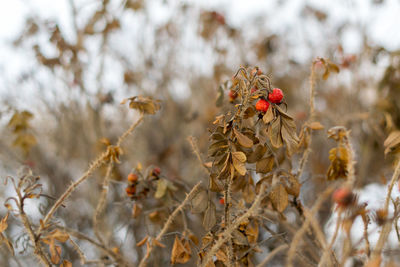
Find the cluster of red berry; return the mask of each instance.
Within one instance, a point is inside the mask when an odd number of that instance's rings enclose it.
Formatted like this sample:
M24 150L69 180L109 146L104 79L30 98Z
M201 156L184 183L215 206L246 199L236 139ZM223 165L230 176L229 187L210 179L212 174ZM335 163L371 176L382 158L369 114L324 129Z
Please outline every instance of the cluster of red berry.
M134 173L130 173L127 178L128 182L128 184L126 188L125 189L127 196L135 200L145 197L150 190L150 183L155 180L159 179L161 173L161 169L158 167L154 167L151 171L147 178L143 180L139 181L139 177L138 174Z
M257 111L265 112L267 111L270 105L270 103L279 104L281 103L284 96L284 95L281 89L277 88L274 88L272 92L268 94L268 102L267 100L262 98L258 100L255 106Z
M127 178L128 182L128 185L125 190L128 196L129 197L133 198L135 195L136 191L136 187L138 180L138 175L133 173L130 173Z

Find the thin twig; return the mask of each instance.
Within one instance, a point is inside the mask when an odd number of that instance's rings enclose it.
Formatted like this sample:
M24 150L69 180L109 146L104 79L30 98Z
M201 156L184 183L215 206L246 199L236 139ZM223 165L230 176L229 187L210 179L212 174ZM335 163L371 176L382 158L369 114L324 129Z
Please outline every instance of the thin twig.
M391 230L392 226L392 220L387 220L383 226L377 243L375 247L375 248L371 254L371 259L369 260L373 261L379 258L381 254L383 248L385 244ZM385 203L384 210L387 214L391 197L392 190L394 186L394 185L398 179L400 174L400 159L397 164L390 183L389 185Z
M230 195L231 191L232 177L230 176L225 185L224 196L225 205L224 208L224 217L226 228L229 228L231 223L230 209L231 197ZM229 237L227 250L228 262L230 266L234 266L234 257L233 252L232 239L230 238Z
M108 156L109 156L107 152L104 152L92 163L87 171L76 181L70 185L67 189L58 199L53 205L43 220L43 222L37 232L38 236L41 233L56 211L70 195L78 186L80 184L90 177L91 174L105 163ZM140 123L143 119L144 115L145 114L141 113L140 118L136 122L131 125L129 129L124 132L118 140L116 147L119 147L122 143L133 131Z
M265 196L266 192L264 192L266 187L264 183L262 183L259 193L255 199L252 205L247 211L247 212L232 222L231 226L224 231L216 242L211 248L207 254L204 257L200 266L201 267L205 267L209 263L212 258L224 243L230 238L233 231L238 228L241 223L245 221L251 216L255 215L256 213L263 196Z
M38 231L38 234L42 233L41 232L47 224L52 217L55 212L63 203L78 186L79 185L83 182L96 170L105 163L105 160L107 156L107 153L103 153L92 163L87 171L76 181L70 185L67 189L58 199L53 205L43 220L43 222L40 227Z
M293 238L288 254L287 265L287 267L293 267L293 263L292 262L295 256L297 250L296 249L298 245L302 239L302 236L306 233L311 223L310 217L311 218L316 214L323 203L326 199L332 193L336 186L337 185L333 185L331 186L330 186L319 196L311 210L309 216L307 216L301 228L298 230Z
M109 188L109 182L111 175L113 167L113 161L110 161L108 165L105 177L102 186L102 190L93 218L93 230L100 243L105 244L105 243L99 231L98 218L101 214L104 209L106 203L108 190Z
M116 145L118 148L122 143L135 129L139 124L143 121L144 115L142 112L138 120L130 126L130 128L125 131L119 138Z
M45 266L51 266L51 264L48 258L45 253L44 254L41 244L40 246L40 242L33 231L31 223L23 208L24 204L24 199L20 192L19 187L17 191L16 192L18 196L18 202L19 216L20 216L24 226L28 233L28 235L34 247L34 253L43 264Z
M107 255L114 259L114 260L122 266L128 266L128 265L121 257L121 256L115 253L114 252L103 245L99 243L93 239L82 233L69 228L58 226L56 227L61 230L62 230L67 233L69 235L81 240L84 240L100 249L101 250Z
M210 174L210 170L205 166L205 162L203 160L199 151L199 149L197 145L197 141L195 137L191 136L190 135L187 139L191 146L194 154L195 154L198 160L201 164L201 165L207 174Z
M155 240L160 241L161 241L161 239L169 228L176 217L197 192L202 182L198 182L192 189L181 204L177 207L169 217L164 225L162 229L155 239ZM147 261L150 256L155 244L154 242L151 242L148 247L148 249L145 256L144 256L140 262L139 267L143 267L147 266Z
M273 257L282 251L287 249L289 246L287 244L283 244L283 245L277 247L268 254L261 263L260 263L255 267L259 267L266 266L266 265L269 261L273 259Z

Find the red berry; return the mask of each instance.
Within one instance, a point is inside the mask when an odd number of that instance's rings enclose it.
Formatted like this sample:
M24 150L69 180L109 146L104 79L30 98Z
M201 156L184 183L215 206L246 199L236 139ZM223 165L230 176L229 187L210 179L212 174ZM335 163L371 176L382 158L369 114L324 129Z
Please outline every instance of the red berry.
M135 194L136 190L135 186L127 186L125 190L128 196L131 196Z
M161 172L161 169L159 167L155 167L152 172L154 174L152 175L159 176Z
M131 172L128 176L128 178L127 178L129 182L133 183L137 181L138 180L138 176L136 174L132 173Z
M232 90L230 90L229 93L229 97L231 102L233 102L237 97L238 96L236 92Z
M283 94L282 90L278 88L274 88L272 92L268 95L268 99L273 103L280 104L282 100L284 95Z
M338 189L334 192L332 197L334 202L339 206L342 207L346 207L353 203L355 199L355 196L349 188L344 187Z
M255 93L257 90L256 86L255 88L254 86L251 90L251 94Z
M219 203L222 205L226 204L225 203L225 201L223 197L219 199Z
M268 110L270 103L267 101L263 99L260 99L256 104L256 110L260 111L265 112Z

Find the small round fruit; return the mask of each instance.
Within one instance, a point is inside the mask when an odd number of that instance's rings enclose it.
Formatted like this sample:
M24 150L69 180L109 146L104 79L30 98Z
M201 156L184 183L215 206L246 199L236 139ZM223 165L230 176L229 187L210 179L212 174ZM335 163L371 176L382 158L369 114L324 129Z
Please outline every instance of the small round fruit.
M129 186L125 188L125 190L128 196L134 195L136 191L136 190L135 186Z
M231 102L233 102L237 97L238 96L236 92L232 90L230 90L229 93L229 97Z
M219 199L219 203L222 205L226 204L225 203L225 201L223 197Z
M342 188L336 189L332 197L333 201L339 206L342 207L346 207L353 203L355 199L355 196L349 188L344 187Z
M278 88L274 88L272 92L268 95L268 99L273 103L277 104L281 103L282 100L284 95L283 94L282 90Z
M129 182L133 183L137 182L138 178L137 174L131 173L127 176L129 177L127 178Z
M259 99L255 106L257 108L255 109L259 111L266 112L268 110L270 103L264 99Z

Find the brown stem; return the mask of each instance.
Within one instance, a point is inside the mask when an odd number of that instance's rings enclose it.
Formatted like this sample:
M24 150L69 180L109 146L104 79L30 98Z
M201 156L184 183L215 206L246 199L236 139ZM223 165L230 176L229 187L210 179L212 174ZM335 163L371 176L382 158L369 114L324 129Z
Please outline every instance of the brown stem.
M108 165L105 177L102 186L102 191L95 212L93 216L93 229L96 236L100 242L100 243L104 244L105 243L100 233L99 229L98 218L101 214L104 209L106 203L109 184L109 179L110 181L111 174L113 167L113 161L110 161Z
M198 182L192 189L181 204L177 207L169 217L164 225L162 229L155 239L158 241L161 241L161 239L166 232L169 228L176 217L191 199L198 190L202 182ZM140 262L139 267L143 267L147 266L147 261L150 256L152 251L154 248L154 242L150 242L148 249L145 256L144 256Z
M21 194L20 190L16 190L17 196L18 194L19 204L18 202L19 216L20 216L23 223L24 227L28 233L28 235L34 247L34 252L35 254L45 267L46 266L51 266L51 264L44 252L39 242L40 242L36 235L35 234L32 228L32 226L23 208L24 203L24 199Z
M265 194L265 191L264 193L266 187L264 183L261 186L259 193L256 198L252 205L247 211L247 212L235 220L233 222L230 227L225 230L221 235L219 239L216 242L211 248L209 252L207 253L202 261L201 267L206 267L212 258L224 243L230 238L233 231L238 228L241 223L245 221L251 216L255 215L257 212L257 210L262 199Z
M377 260L380 256L383 248L385 244L391 230L393 220L387 220L383 226L377 244L375 248L371 254L371 261ZM389 206L391 195L392 190L396 181L398 180L400 173L400 159L397 164L390 183L389 185L385 203L384 210L387 214Z

